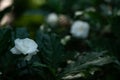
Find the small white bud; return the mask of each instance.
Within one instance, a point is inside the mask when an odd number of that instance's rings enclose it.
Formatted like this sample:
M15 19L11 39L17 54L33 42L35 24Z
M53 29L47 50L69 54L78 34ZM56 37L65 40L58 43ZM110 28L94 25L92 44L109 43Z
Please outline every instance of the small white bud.
M67 60L67 64L73 64L75 62L72 60Z
M50 26L55 26L58 22L58 15L54 13L52 13L48 15L46 21Z
M83 38L83 39L88 37L90 27L88 23L83 21L77 20L79 21L75 21L72 26L70 32L72 35L73 36L77 38Z
M41 25L39 29L41 30L39 31L44 31L45 27L44 25Z

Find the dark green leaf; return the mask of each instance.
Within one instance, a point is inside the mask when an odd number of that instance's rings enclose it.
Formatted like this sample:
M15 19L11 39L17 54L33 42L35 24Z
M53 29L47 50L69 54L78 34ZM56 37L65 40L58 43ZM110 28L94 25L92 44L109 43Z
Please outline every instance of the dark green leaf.
M60 41L56 34L52 33L46 34L38 31L36 39L37 44L38 42L40 52L42 52L39 54L43 56L41 56L43 61L43 62L49 66L53 67L54 68L58 68L56 67L60 66L60 64L64 61L65 55L64 49L63 48L61 44L60 45Z

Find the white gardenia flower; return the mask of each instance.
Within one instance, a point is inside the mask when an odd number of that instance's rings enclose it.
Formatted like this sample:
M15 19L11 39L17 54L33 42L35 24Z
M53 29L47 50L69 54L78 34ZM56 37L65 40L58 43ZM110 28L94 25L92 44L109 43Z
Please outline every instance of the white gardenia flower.
M48 15L46 21L49 25L54 26L58 23L58 15L54 13L52 13Z
M19 39L19 38L15 40L15 45L10 51L14 54L22 54L26 55L27 53L26 60L30 60L33 55L37 54L38 50L37 48L38 46L34 40L27 38L23 39Z
M79 21L76 21L72 24L70 32L72 35L73 36L77 38L83 38L83 39L88 37L90 27L88 23L83 21L77 20Z

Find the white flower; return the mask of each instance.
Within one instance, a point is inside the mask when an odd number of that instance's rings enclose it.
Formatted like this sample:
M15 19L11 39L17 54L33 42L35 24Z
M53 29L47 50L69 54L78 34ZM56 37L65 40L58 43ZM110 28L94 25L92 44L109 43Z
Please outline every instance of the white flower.
M49 25L54 26L58 23L58 18L57 14L53 13L52 13L48 15L46 21Z
M27 38L23 39L16 39L15 41L15 45L10 51L14 54L22 54L26 55L27 54L26 58L24 59L29 60L31 59L33 55L37 54L38 50L37 47L39 46L35 43L36 42L31 39Z
M87 38L88 36L90 26L89 25L87 22L85 22L78 20L79 21L75 21L72 26L70 32L74 37L79 38Z

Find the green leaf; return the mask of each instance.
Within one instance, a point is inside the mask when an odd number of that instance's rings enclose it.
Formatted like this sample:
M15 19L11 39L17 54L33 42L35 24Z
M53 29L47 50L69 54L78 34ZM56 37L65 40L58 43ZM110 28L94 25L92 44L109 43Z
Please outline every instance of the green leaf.
M13 30L13 34L12 37L17 38L23 38L21 39L29 37L29 34L26 28L16 28L14 32Z
M8 28L2 28L4 29L0 29L0 56L1 58L3 53L3 56L8 49L10 43L11 37L11 30Z
M56 12L61 12L62 8L62 2L59 0L48 0L47 3L50 9L51 7L51 10L54 10Z
M48 67L46 65L39 62L35 62L31 65L34 67Z
M36 42L38 43L40 52L41 52L39 55L44 63L49 66L55 68L59 67L60 66L63 61L64 63L65 58L64 60L65 56L65 53L63 47L60 43L59 37L57 37L57 35L53 33L46 34L38 31L36 38Z
M104 52L98 52L100 53L96 52L92 52L94 53L87 53L84 55L80 56L78 60L73 63L69 64L71 65L68 65L67 69L66 67L65 70L63 74L64 74L64 76L72 75L73 74L82 73L86 74L86 72L91 72L88 70L90 70L96 67L97 68L99 66L105 66L103 65L111 63L115 61L115 57L114 57L103 55Z

